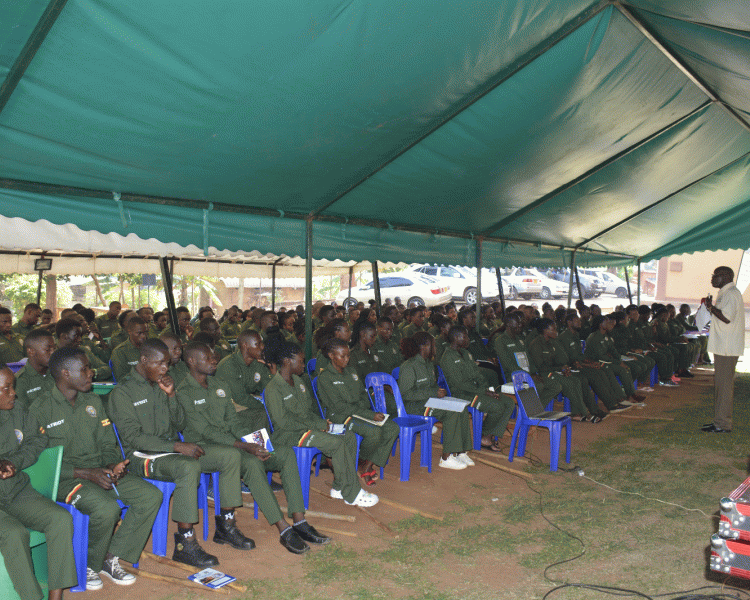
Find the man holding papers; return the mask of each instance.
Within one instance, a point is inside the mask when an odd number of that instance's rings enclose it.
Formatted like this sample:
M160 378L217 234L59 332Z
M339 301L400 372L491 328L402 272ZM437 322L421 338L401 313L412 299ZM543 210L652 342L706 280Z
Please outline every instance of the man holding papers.
M117 427L133 473L151 479L174 482L175 486L172 508L172 518L178 524L173 560L201 568L218 565L218 559L204 551L197 542L193 526L198 520L197 490L200 473L220 471L220 482L221 515L216 517L217 525L213 541L217 543L227 543L238 549L249 550L254 547L254 542L242 534L236 525L233 508L242 505L240 486L240 452L233 448L211 446L179 441L178 434L186 424L185 412L177 399L173 379L167 374L171 360L168 348L161 340L152 338L144 341L140 347L140 358L129 374L115 387L110 398L110 413ZM135 451L159 456L146 457L133 455Z

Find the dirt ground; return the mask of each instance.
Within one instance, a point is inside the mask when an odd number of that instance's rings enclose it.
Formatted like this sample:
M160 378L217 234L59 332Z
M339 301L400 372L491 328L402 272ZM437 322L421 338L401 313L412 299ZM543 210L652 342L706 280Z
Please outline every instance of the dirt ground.
M279 545L277 532L262 519L255 521L250 507L237 512L240 528L256 541L257 549L244 553L212 543L213 517L205 550L220 557L220 569L237 577L248 591L229 591L233 598L540 598L561 582L577 582L626 588L656 594L720 584L724 580L707 570L707 546L716 529L718 502L747 477L747 424L750 377L738 378L734 430L729 436L702 434L697 427L711 421L713 373L711 369L694 369L695 379L683 381L679 388L658 387L647 397L646 405L609 418L599 424L573 423L572 461L553 474L549 470L549 444L546 429L530 436L526 458L508 462L507 454L479 453L479 457L502 467L522 472L526 478L483 464L457 472L438 469L439 447L434 448L432 474L419 467L418 455L412 455L411 481L398 482L398 455L392 458L374 491L383 498L442 517L440 522L382 502L366 512L327 497L333 474L325 469L313 480L310 510L353 519L349 521L309 516L310 522L333 537L333 542L301 556L291 555ZM185 587L141 577L132 587L117 587L105 578L103 590L65 596L78 599L186 599L222 596L195 584ZM142 571L185 579L188 573L142 558ZM554 591L551 598L603 598L591 589L569 588ZM168 557L175 545L170 531ZM572 561L552 567L548 565L579 556ZM743 587L742 581L732 579L727 583ZM584 475L568 469L580 466Z

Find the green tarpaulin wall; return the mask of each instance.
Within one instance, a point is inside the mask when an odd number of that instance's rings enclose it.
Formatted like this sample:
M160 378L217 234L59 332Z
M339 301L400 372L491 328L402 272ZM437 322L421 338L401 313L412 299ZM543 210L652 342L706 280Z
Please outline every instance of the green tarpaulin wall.
M314 258L475 264L476 239L483 238L482 261L485 265L568 264L574 248L578 265L626 264L676 253L750 246L750 3L709 0L636 0L624 3L583 0L543 0L435 2L239 0L166 2L98 0L21 0L0 4L0 214L155 239L187 245L305 256L305 217L312 218Z

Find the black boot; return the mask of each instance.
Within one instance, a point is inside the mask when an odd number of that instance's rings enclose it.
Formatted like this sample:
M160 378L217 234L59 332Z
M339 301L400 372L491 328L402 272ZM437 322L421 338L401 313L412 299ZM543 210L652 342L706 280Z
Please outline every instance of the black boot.
M175 533L175 548L173 554L172 560L190 565L199 568L204 568L218 565L219 561L216 557L205 552L197 542L194 532L192 531L185 535L179 533Z
M213 539L214 543L223 544L229 544L235 548L241 550L250 550L256 547L253 540L243 535L236 525L236 521L234 517L230 519L226 519L224 515L215 515L216 529Z

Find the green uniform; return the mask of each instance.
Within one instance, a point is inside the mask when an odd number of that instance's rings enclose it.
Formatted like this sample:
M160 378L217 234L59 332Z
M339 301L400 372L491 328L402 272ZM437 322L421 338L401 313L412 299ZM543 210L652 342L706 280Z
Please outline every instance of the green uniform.
M121 329L120 328L118 318L109 319L106 313L94 319L100 333L103 338L110 338Z
M93 377L95 381L108 381L112 379L112 372L109 366L103 362L96 356L92 352L89 347L82 345L79 348L84 351L94 372Z
M191 393L185 394L181 391L180 400L187 417L186 440L198 443L205 448L221 447L234 450L233 443L254 431L241 423L232 401L229 384L217 377L208 377L209 390L201 387L191 376L187 380L191 386ZM283 519L281 510L267 479L267 472L280 472L288 506L288 516L305 511L298 467L294 451L288 446L274 448L272 455L264 462L251 453L239 450L241 465L241 477L251 492L254 500L270 524L274 524ZM196 395L192 388L203 391Z
M686 332L697 332L698 330L694 323L691 315L690 320L680 313L676 315L676 321L682 328L683 333ZM708 337L703 335L694 340L698 344L699 350L699 360L705 360L707 357L707 349Z
M379 355L371 351L364 351L358 343L351 349L350 354L349 366L354 368L362 383L368 374L375 372L388 372L381 368Z
M316 358L315 368L312 374L312 378L313 377L319 376L324 370L330 366L330 362L328 358L323 354L322 350L319 350L316 355L315 360Z
M280 329L281 333L285 341L289 343L293 344L300 348L302 347L299 340L295 334L285 329Z
M318 379L318 396L323 407L327 408L326 417L333 423L346 425L346 429L362 436L360 457L371 461L378 466L384 467L389 457L395 441L399 435L399 427L389 420L379 427L363 421L354 415L374 420L376 414L371 408L369 398L362 379L351 363L340 373L333 367L325 370Z
M129 336L126 330L120 329L113 333L110 339L108 346L114 350L115 348L129 339Z
M115 380L119 382L127 376L133 367L138 364L140 357L140 350L129 339L114 348L111 357Z
M486 413L481 433L486 436L502 436L515 406L513 401L502 395L497 399L486 395L487 387L487 382L470 353L464 350L458 350L448 347L443 354L440 364L453 397L469 401L473 408Z
M529 357L526 344L522 338L513 338L507 331L494 337L493 344L504 373L507 382L512 382L512 372L520 370L533 374L537 372L536 367ZM550 379L537 377L534 381L538 394L543 405L553 401L562 390L560 383Z
M561 386L562 394L570 400L571 414L587 416L597 412L595 398L586 378L578 373L572 373L566 377L562 372L563 368L567 367L568 357L562 345L555 339L546 340L543 335L538 335L529 346L529 353L532 361L538 370L538 374L543 378L545 382L550 381L556 382Z
M676 370L688 369L691 363L691 359L688 353L688 344L678 341L679 337L673 335L668 324L660 320L656 320L651 323L654 333L654 337L657 342L664 344L674 357Z
M577 331L567 329L558 336L557 340L567 355L569 366L580 370L580 374L586 377L587 382L594 392L608 409L614 408L625 396L621 387L614 376L602 368L589 367L583 364L585 359L582 349L580 337Z
M147 337L151 339L158 339L160 335L162 332L157 328L155 324L151 323L148 326L148 328Z
M624 361L631 373L632 378L648 384L650 372L656 362L646 356L638 354L630 354L634 348L634 344L631 340L631 331L619 322L613 329L610 335L613 341L616 350L621 356L626 356L633 360Z
M649 350L649 355L655 360L658 370L659 379L663 381L670 379L674 373L675 367L675 362L673 354L665 347L654 346L653 350ZM655 340L653 329L647 321L639 319L634 326L634 338L638 344L642 344L650 348Z
M397 367L401 365L403 361L403 356L400 351L398 344L391 339L385 343L379 335L370 351L377 356L380 370L389 374Z
M239 421L250 433L268 426L266 412L260 400L263 391L271 378L271 373L266 365L255 359L250 365L246 365L239 350L220 361L215 377L226 381L231 391L231 397L235 403L247 409L236 413Z
M11 331L19 335L22 339L26 337L31 330L35 329L38 325L28 325L24 320L20 320L11 326Z
M401 334L402 338L412 337L416 332L422 331L422 326L418 327L412 323L407 323L401 330Z
M178 454L172 454L154 459L145 459L132 455L136 451L152 454L173 453L175 442L179 441L178 432L186 426L185 413L176 396L169 398L157 384L151 384L134 369L115 388L111 394L109 405L110 413L117 427L127 458L131 460L130 471L142 477L175 483L172 506L172 519L177 522L198 523L197 489L200 473L220 471L220 497L223 504L228 501L239 486L239 452L226 452L224 448L204 447L205 454L198 459ZM231 507L239 504L224 504Z
M290 386L278 372L267 385L265 392L265 400L274 429L272 439L274 447L315 447L332 459L334 474L332 489L340 491L346 501L353 502L361 490L355 465L357 441L353 432L348 431L343 435L334 435L327 433L327 423L317 412L312 410L313 399L308 388L298 376L292 375L294 386Z
M589 335L586 341L586 349L584 353L585 358L594 361L600 361L604 363L603 368L610 378L611 385L614 387L615 382L617 381L616 377L620 378L620 384L624 391L624 396L630 397L635 394L635 390L629 368L623 366L620 356L615 347L611 337L602 333L601 331L595 331Z
M241 328L240 324L227 320L221 326L221 332L223 337L227 339L236 339L240 332Z
M179 386L188 374L189 370L185 362L181 360L174 365L170 365L168 373L172 378L175 384L175 389Z
M434 361L438 365L446 348L450 347L449 341L441 335L435 338L435 357Z
M85 337L81 340L81 348L87 347L103 364L107 364L111 357L111 348L103 348L96 340Z
M0 410L0 459L10 461L17 470L14 476L0 481L0 550L9 576L21 600L39 600L44 596L34 574L27 527L44 533L46 538L48 567L48 589L59 589L73 587L77 582L72 544L73 528L71 516L63 509L34 490L27 475L22 470L34 464L47 444L47 435L41 434L36 420L21 402L9 410Z
M54 387L54 381L49 373L43 375L38 372L28 363L15 374L16 380L15 389L17 398L15 399L24 405L28 409L37 397Z
M55 386L51 391L36 399L30 410L48 437L50 446L63 445L64 451L57 500L73 505L80 511L89 516L88 567L100 572L107 551L131 563L137 562L150 534L153 523L162 501L162 494L157 488L134 475L128 473L117 481L117 490L105 490L95 483L74 476L74 468L100 468L121 462L122 458L109 420L106 415L98 395L91 393L78 393L73 406ZM115 533L115 525L120 519L121 510L118 499L130 507Z
M419 354L401 364L398 385L407 413L412 414L434 417L443 423L443 452L448 453L463 453L473 448L473 444L469 413L465 410L461 412L456 412L424 407L429 398L437 397L438 391L434 365Z
M676 319L669 319L667 322L671 336L675 343L680 344L685 344L685 338L683 338L686 331L685 327ZM687 359L691 365L695 360L701 348L701 343L697 340L687 340Z
M227 340L222 337L215 343L214 350L219 360L220 361L232 354L233 351L231 346Z
M0 335L0 362L5 363L12 363L17 362L23 359L25 355L23 347L23 338L16 333L11 333L9 337L5 335Z

